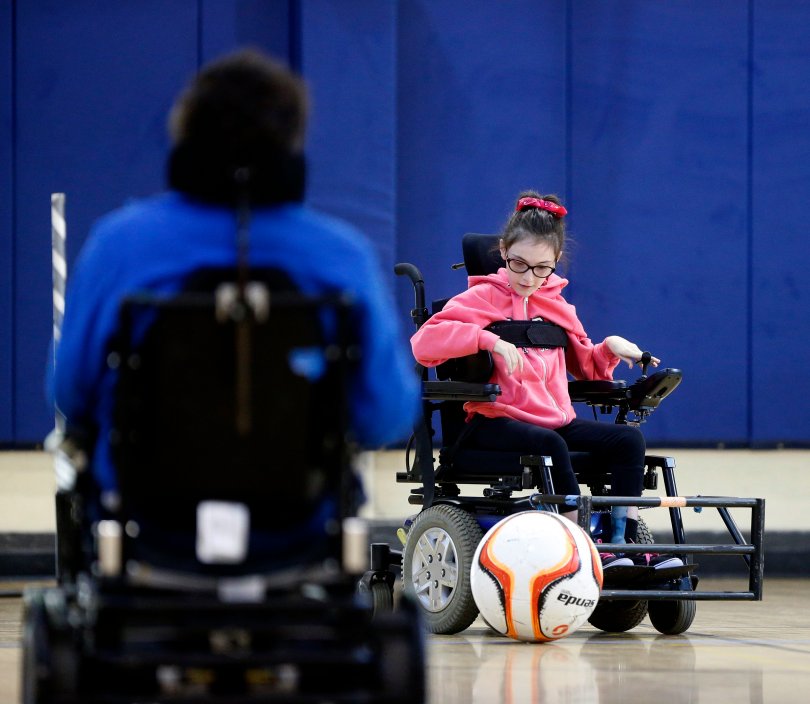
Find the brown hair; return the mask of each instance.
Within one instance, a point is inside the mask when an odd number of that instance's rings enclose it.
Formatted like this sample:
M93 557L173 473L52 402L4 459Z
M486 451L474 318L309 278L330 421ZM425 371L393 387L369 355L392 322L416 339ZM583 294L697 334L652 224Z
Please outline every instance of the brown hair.
M528 207L518 210L517 206L504 226L501 236L501 242L506 250L520 240L527 239L549 243L553 247L555 254L555 259L559 260L563 254L566 237L564 217L559 216L540 207ZM525 198L536 198L557 205L562 205L560 200L555 194L541 195L534 191L523 191L518 197L516 203Z
M229 149L249 153L258 146L289 152L302 151L307 114L307 93L302 79L277 61L255 49L244 49L211 62L200 71L173 105L169 120L169 131L174 142L198 142L210 147L212 143L225 143Z
M303 200L305 181L304 137L307 115L307 96L303 80L280 63L256 50L246 49L216 60L204 67L176 101L170 116L169 127L174 144L168 159L168 180L171 188L204 202L234 204L246 196L252 204L262 205Z

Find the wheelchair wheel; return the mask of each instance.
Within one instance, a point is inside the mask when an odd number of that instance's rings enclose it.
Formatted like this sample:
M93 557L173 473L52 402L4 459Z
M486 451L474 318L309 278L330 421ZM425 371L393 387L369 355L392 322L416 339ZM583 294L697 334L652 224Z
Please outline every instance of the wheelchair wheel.
M61 591L55 590L33 590L25 594L22 628L22 704L46 704L54 701L57 695L66 696L76 694L78 682L78 658L73 646L70 630L66 623L58 626L56 622L64 622L65 606Z
M425 638L420 616L417 608L408 596L403 596L396 611L381 615L377 621L382 637L379 642L381 667L380 678L384 690L372 701L388 704L423 704L426 700L426 675L424 642Z
M483 535L483 531L470 513L458 507L446 505L434 505L422 511L410 527L402 558L402 576L404 593L411 597L421 610L427 631L439 634L451 634L464 630L476 619L478 610L474 602L470 582L470 568L475 551Z
M43 704L49 700L50 683L48 679L47 654L48 650L47 635L47 615L39 593L32 596L26 595L23 617L22 638L22 666L21 670L22 678L22 704Z
M378 581L371 584L372 612L375 617L381 614L393 611L393 590L385 581Z
M683 633L691 626L696 614L696 601L668 601L649 601L649 617L654 629L665 635L677 635Z
M695 618L697 605L695 601L667 600L659 601L649 601L648 612L651 623L656 630L665 635L678 635L688 630ZM646 525L644 525L645 535L649 536L650 542L654 542Z
M598 629L609 632L625 632L639 625L648 613L648 601L629 601L617 600L611 601L599 602L589 618L589 623ZM650 531L643 519L639 517L637 539L637 544L653 544L654 540Z
M589 619L589 623L598 629L608 632L625 632L639 625L647 614L648 608L648 601L611 601L599 603Z

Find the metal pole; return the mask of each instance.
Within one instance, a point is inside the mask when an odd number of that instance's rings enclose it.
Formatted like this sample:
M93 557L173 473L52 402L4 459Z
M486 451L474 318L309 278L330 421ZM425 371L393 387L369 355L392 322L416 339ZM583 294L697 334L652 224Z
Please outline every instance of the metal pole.
M56 536L56 558L55 571L57 579L60 583L70 578L77 559L75 530L72 519L73 505L73 489L76 478L75 468L65 452L63 445L66 429L66 419L55 404L55 427L46 440L45 446L53 455L57 489L55 498ZM65 205L66 197L64 193L51 193L52 254L53 345L53 365L55 374L57 350L60 343L65 310L65 298L67 274Z
M51 193L52 256L52 288L53 310L53 342L54 368L56 359L56 353L60 341L65 309L65 294L67 274L65 205L66 197L64 193ZM64 433L65 419L56 407L55 412L55 422L56 432Z

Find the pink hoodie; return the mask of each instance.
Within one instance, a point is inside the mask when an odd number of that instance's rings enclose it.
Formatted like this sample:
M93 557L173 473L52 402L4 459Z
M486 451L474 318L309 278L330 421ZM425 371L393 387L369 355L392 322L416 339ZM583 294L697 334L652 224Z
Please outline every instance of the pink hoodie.
M587 336L576 314L575 307L565 301L560 292L569 282L553 273L547 283L529 297L522 297L509 286L507 272L502 267L496 274L469 277L469 288L451 299L440 312L432 316L411 338L413 353L420 364L430 367L440 364L448 359L473 354L482 349L492 351L499 336L482 328L493 322L506 319L520 320L541 319L555 323L566 330L569 340L567 349L524 348L526 357L523 371L516 370L509 376L502 356L494 354L495 370L490 381L500 385L503 394L494 402L467 402L464 407L470 414L477 413L489 417L508 417L552 429L565 425L575 418L567 387L569 373L578 379L612 379L612 373L619 361L604 342L594 345Z

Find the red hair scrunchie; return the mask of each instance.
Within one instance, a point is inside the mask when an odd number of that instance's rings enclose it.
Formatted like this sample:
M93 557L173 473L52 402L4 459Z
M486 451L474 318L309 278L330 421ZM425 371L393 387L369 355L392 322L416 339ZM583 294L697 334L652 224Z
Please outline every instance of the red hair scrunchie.
M526 197L518 200L515 210L522 211L528 208L537 208L548 211L555 217L560 218L564 217L568 212L565 207L547 200L531 197Z

